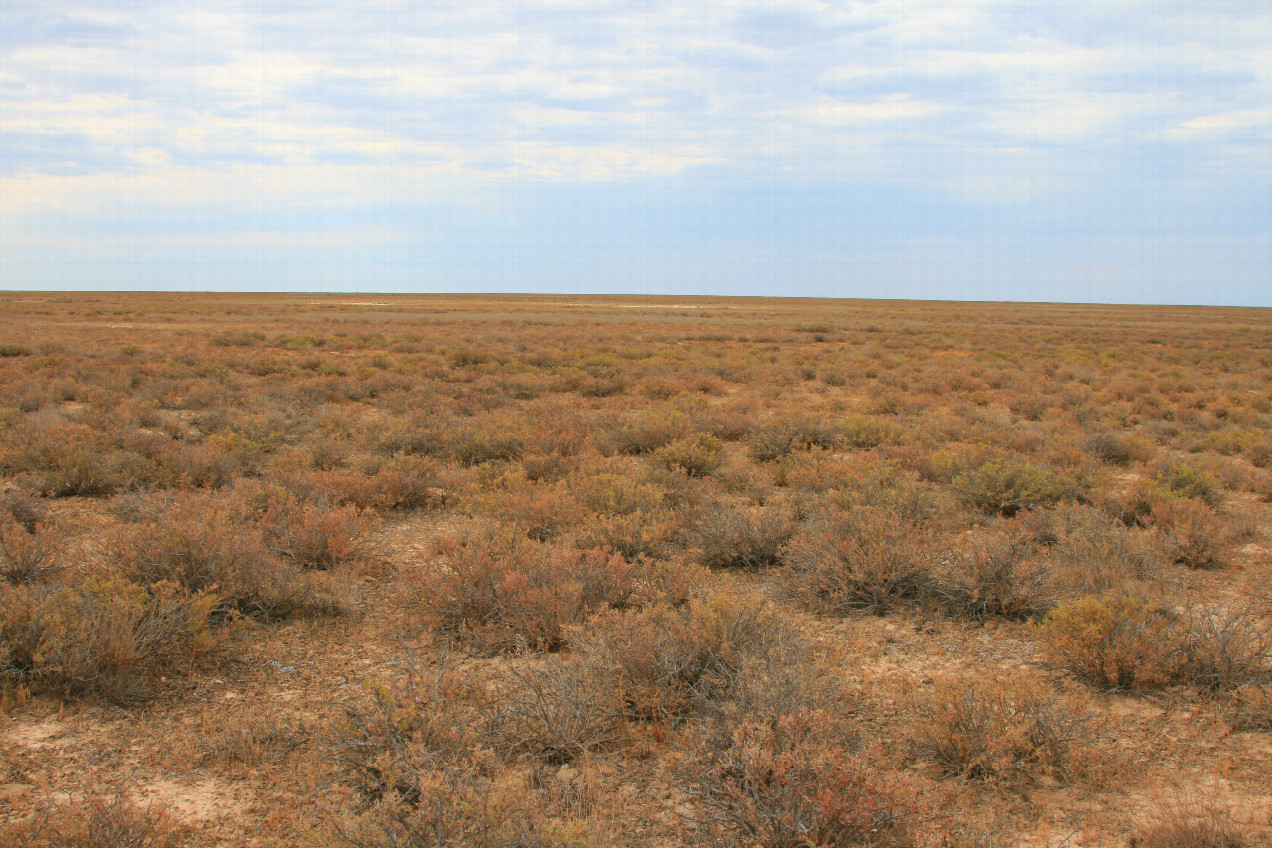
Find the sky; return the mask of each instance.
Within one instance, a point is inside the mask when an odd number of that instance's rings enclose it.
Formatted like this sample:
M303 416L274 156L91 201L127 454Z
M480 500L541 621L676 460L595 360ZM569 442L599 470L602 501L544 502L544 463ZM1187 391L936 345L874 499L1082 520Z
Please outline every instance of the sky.
M638 293L1204 304L1272 306L1272 4L1264 0L694 0L407 1L0 0L0 289Z

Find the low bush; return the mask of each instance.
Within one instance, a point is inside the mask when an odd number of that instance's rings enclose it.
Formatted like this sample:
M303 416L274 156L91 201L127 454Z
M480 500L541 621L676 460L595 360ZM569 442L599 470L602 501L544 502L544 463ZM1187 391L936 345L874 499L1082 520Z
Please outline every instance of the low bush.
M1173 561L1196 569L1217 568L1224 564L1223 549L1228 540L1229 534L1222 520L1212 508L1197 501L1178 498L1161 502L1152 507L1151 522L1165 534L1165 545L1168 557Z
M558 765L570 762L585 754L613 747L624 739L623 712L621 702L609 681L592 677L587 666L553 658L544 666L512 671L512 686L503 692L500 708L491 716L485 731L500 749L510 755L528 754L545 763Z
M42 501L20 492L10 492L0 495L0 523L11 521L30 533L36 533L47 518L47 509Z
M156 583L147 589L119 579L92 580L79 589L11 587L0 583L0 674L9 684L66 695L96 695L119 703L145 697L151 677L181 667L211 643L207 621L218 600L211 594L187 592L170 583Z
M654 460L669 469L681 469L691 477L698 478L706 477L720 467L724 460L724 443L712 435L700 434L676 441L656 451L654 455Z
M1131 844L1138 848L1244 848L1258 844L1245 828L1237 822L1228 808L1220 804L1186 796L1159 802L1147 821L1137 829Z
M379 552L373 533L373 517L369 512L352 505L328 507L291 501L263 515L259 523L265 530L267 545L274 554L301 568L323 570L371 564Z
M895 515L868 508L851 512L824 514L806 523L783 548L784 578L791 593L817 609L839 614L861 613L882 614L900 604L925 597L932 589L933 576L921 532Z
M238 498L199 493L175 498L151 498L136 500L131 507L133 523L118 529L103 540L107 558L119 574L141 585L171 580L189 593L216 592L223 609L265 618L341 612L343 601L322 582L307 578L302 568L272 553L265 534L255 519L251 505Z
M1272 624L1265 613L1251 606L1213 606L1187 605L1181 614L1184 633L1180 666L1176 674L1179 679L1210 693L1262 686L1272 683Z
M628 423L610 434L603 442L608 452L632 455L651 453L670 444L684 436L688 426L688 419L677 410L659 407L643 411Z
M994 617L1023 620L1040 616L1052 608L1058 599L1053 572L1041 558L1031 539L1017 535L984 540L954 553L940 567L935 583L935 592L942 606L952 615L978 620Z
M717 846L787 846L814 845L829 848L912 846L918 844L917 825L923 817L915 791L900 778L882 773L870 751L850 751L830 715L820 711L800 711L771 723L743 724L734 731L731 746L687 765L694 790L692 821L696 824L696 843Z
M796 450L803 450L817 448L832 449L840 442L840 435L829 425L819 418L808 416L781 416L752 431L747 439L750 456L757 462L771 462L782 458Z
M16 848L180 848L188 844L191 835L188 829L176 822L163 808L132 802L122 792L112 796L89 795L43 805L24 820L0 820L0 845Z
M58 544L48 531L34 532L15 522L0 525L0 580L16 584L40 582L55 574L60 568Z
M1179 497L1199 500L1212 507L1218 505L1222 500L1222 492L1218 482L1211 471L1195 463L1186 461L1164 463L1157 471L1154 478Z
M699 560L704 566L716 568L760 568L780 564L782 548L796 532L797 525L790 511L779 505L767 505L759 508L732 507L704 507L693 517L688 536L698 552Z
M917 705L918 719L912 732L917 752L936 763L947 775L982 781L1031 782L1042 776L1066 782L1089 771L1094 766L1095 746L1101 735L1100 723L1090 715L1090 697L1078 691L1054 692L1030 678L1019 676L993 681L946 680L938 683L934 693Z
M565 545L545 545L504 532L462 541L453 537L443 540L434 556L410 576L425 614L440 632L459 637L478 650L497 653L518 650L555 651L564 645L566 627L600 610L624 606L636 589L634 568L623 557L604 548L580 549Z
M1165 685L1177 678L1182 662L1183 629L1177 615L1158 605L1134 596L1115 594L1102 597L1090 596L1056 606L1039 625L1042 650L1047 661L1098 689L1144 690Z
M1155 450L1151 441L1141 436L1118 432L1103 431L1092 436L1086 442L1086 449L1106 463L1119 466L1127 466L1135 462L1146 462L1152 459Z
M616 611L598 615L570 632L570 643L582 666L616 693L628 719L669 723L727 700L735 693L739 675L748 659L780 652L779 647L796 639L782 624L763 596L734 587L694 596L679 607L656 603L640 610Z
M1165 561L1160 537L1155 531L1132 528L1094 507L1075 506L1055 514L1049 513L1047 525L1034 528L1040 539L1046 544L1045 560L1055 568L1057 578L1070 590L1080 594L1102 594L1115 590L1126 590L1135 583L1149 579Z
M1072 500L1082 492L1083 487L1078 481L1070 479L1047 467L1041 466L1010 456L995 456L956 474L950 484L968 506L990 515L1012 516L1022 511L1048 507L1066 500Z

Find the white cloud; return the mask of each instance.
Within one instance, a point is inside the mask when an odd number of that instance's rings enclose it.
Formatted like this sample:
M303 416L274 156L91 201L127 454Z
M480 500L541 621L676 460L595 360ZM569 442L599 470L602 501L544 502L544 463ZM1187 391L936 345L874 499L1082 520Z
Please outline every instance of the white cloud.
M68 181L93 193L92 173L115 173L122 182L220 175L241 166L294 169L302 184L326 161L361 161L369 168L487 173L569 181L617 179L675 172L708 163L744 173L779 162L787 172L858 179L867 153L872 176L912 181L935 161L994 161L996 153L1022 145L1038 149L1031 186L1052 186L1065 179L1073 153L1092 143L1194 143L1266 129L1272 92L1272 12L1216 0L1202 15L1191 4L1133 0L1030 2L1023 0L918 0L746 2L556 2L529 6L496 2L315 2L297 10L285 5L104 3L58 3L64 19L92 23L101 34L67 39L24 32L0 57L0 133L50 139L43 164L37 142L27 142L23 157L0 154L0 173L78 170ZM1233 166L1265 160L1252 145L1215 147ZM934 187L959 182L933 173Z

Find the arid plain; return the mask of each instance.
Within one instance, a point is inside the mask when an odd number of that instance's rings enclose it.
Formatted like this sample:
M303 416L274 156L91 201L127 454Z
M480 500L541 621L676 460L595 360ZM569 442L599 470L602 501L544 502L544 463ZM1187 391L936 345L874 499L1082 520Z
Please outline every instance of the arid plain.
M1272 841L1272 310L767 299L539 296L56 294L0 293L0 846L772 846L1259 846Z

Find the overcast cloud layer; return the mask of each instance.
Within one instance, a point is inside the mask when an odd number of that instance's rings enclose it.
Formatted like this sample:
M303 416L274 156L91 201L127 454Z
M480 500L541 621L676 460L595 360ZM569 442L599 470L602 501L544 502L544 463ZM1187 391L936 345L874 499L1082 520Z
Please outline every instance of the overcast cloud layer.
M990 299L1272 304L1272 6L1262 0L875 0L871 2L327 2L0 2L0 286L7 288L144 288L662 292Z

